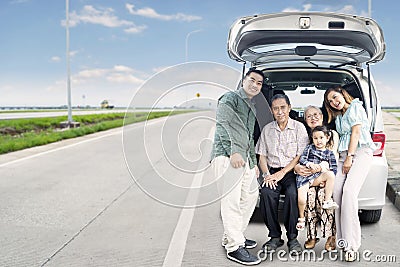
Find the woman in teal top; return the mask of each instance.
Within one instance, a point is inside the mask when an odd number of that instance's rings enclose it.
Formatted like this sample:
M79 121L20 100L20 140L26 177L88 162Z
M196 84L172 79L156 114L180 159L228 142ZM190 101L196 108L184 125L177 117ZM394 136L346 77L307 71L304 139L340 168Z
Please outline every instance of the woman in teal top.
M340 87L328 89L325 93L324 98L324 102L328 115L328 123L335 119L336 129L340 137L338 149L339 154L338 171L335 179L335 183L333 195L334 200L339 206L335 213L338 240L345 240L340 244L345 244L344 248L346 261L352 261L356 260L356 253L361 245L361 228L358 216L358 195L371 166L375 147L369 132L369 122L361 101L350 96L347 91Z

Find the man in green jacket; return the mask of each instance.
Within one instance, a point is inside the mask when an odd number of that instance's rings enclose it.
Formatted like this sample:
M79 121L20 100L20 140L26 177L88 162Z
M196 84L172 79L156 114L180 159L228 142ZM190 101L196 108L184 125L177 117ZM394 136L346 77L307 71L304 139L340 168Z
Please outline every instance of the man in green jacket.
M264 79L264 74L259 70L251 69L246 74L243 81L243 86L236 91L231 91L226 93L219 99L216 118L216 128L212 158L212 165L216 176L222 184L221 214L224 228L224 234L222 240L222 244L225 248L227 252L227 258L245 265L253 265L258 264L262 261L257 257L249 253L247 249L257 247L257 242L245 238L244 234L256 204L258 196L257 178L259 175L259 170L257 166L253 136L256 117L255 114L254 97L260 93Z

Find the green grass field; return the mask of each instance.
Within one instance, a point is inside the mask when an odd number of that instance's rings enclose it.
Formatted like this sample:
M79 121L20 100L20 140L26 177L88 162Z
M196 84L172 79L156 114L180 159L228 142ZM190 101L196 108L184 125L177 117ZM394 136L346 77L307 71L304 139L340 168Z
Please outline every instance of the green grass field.
M83 115L73 116L74 121L79 122L81 126L79 128L61 129L60 123L67 120L67 116L40 118L22 119L0 120L0 154L3 154L23 149L47 144L65 139L73 138L89 134L114 128L133 123L152 119L192 111L154 111L152 112L144 112L126 113L121 112L102 114Z

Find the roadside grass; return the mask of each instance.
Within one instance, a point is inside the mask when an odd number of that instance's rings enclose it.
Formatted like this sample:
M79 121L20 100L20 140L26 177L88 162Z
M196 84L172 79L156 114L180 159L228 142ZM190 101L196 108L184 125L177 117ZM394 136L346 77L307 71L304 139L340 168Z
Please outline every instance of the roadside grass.
M68 109L58 108L43 108L38 109L0 109L0 114L5 113L34 113L53 112L64 112L68 111ZM79 111L100 111L105 110L94 107L90 107L88 108L72 108L72 112ZM115 107L109 111L114 111L110 113L126 112L126 108L124 107ZM136 110L146 110L149 109L144 107L142 108L138 107L140 108L136 108Z
M80 122L81 127L77 128L63 129L60 128L60 123L67 120L67 116L42 118L22 119L0 120L0 154L3 154L32 147L43 145L67 139L73 138L130 124L151 119L189 112L193 110L185 111L162 111L144 112L126 113L115 113L80 115L73 117L74 121Z
M400 109L389 109L387 108L385 109L386 108L382 109L383 111L388 112L400 112Z

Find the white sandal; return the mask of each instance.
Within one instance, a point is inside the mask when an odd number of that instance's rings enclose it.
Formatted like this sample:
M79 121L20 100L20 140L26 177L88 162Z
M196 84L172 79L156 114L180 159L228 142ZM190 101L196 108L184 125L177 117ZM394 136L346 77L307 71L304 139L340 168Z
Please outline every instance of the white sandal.
M326 200L328 201L324 201L322 207L324 209L328 209L332 210L333 209L337 209L338 207L337 203L332 200Z
M354 262L357 258L357 252L352 250L347 250L349 251L345 251L345 261L348 262Z

